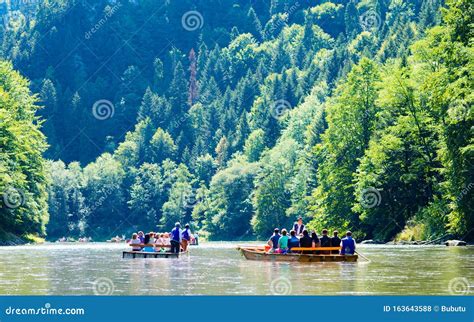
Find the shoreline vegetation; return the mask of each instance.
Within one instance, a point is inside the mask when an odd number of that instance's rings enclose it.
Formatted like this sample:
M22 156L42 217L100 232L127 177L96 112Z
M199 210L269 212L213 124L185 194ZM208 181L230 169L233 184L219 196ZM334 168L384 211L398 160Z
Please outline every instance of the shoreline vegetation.
M141 226L148 231L161 231L179 221L190 223L192 230L201 232L209 240L249 240L266 238L274 227L289 227L301 215L309 230L352 231L354 239L425 245L430 240L459 239L474 242L474 101L473 0L367 0L318 2L295 0L250 1L246 0L167 1L126 1L112 8L109 0L96 0L93 7L76 0L38 1L37 8L8 16L20 18L1 25L0 100L0 221L5 243L39 242L69 236L102 240L119 230L128 237ZM197 24L187 25L189 14Z
M474 243L471 243L460 240L454 239L452 235L448 235L441 238L430 240L393 240L388 242L384 242L370 239L357 242L358 245L389 245L398 246L396 245L405 246L409 245L416 246L439 245L446 245L447 242L451 242L449 246L474 246ZM31 235L21 237L13 234L12 233L0 232L0 246L18 246L32 244L34 245L39 244L54 244L59 242L56 240L50 240ZM249 239L244 240L211 240L214 242L253 242L256 240ZM67 243L77 243L82 244L76 239L68 239ZM108 242L105 240L101 240L99 241L92 241L93 244L95 242L102 243ZM208 240L201 238L200 242L205 242Z

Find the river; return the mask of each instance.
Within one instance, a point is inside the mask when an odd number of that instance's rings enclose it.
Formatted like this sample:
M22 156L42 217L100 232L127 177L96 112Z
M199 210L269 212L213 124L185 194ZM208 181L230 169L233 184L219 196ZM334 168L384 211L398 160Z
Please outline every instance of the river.
M236 249L237 243L215 242L192 247L189 254L176 259L121 259L121 251L127 249L125 244L92 243L88 244L50 244L7 247L0 247L0 295L7 295L216 295L254 295L277 294L312 295L409 295L474 294L474 247L360 245L359 249L370 261L360 258L358 263L280 263L247 261Z

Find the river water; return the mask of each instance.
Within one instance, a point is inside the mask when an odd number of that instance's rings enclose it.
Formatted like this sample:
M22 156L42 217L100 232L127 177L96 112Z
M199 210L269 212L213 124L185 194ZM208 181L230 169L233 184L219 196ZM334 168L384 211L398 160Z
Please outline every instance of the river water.
M121 250L128 250L125 244L92 243L88 244L51 244L9 247L0 247L0 295L7 295L172 295L255 295L278 294L311 295L410 295L447 294L474 294L474 247L361 245L358 250L368 258L369 262L359 258L359 263L280 263L248 261L236 250L237 243L217 243L207 243L191 248L189 254L176 259L121 259Z

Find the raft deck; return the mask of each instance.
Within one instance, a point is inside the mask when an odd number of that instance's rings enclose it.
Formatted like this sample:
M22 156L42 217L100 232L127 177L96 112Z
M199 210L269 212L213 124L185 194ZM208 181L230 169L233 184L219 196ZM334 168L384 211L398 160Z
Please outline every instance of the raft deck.
M177 258L179 257L179 253L164 252L153 252L133 251L123 251L122 259L123 258Z

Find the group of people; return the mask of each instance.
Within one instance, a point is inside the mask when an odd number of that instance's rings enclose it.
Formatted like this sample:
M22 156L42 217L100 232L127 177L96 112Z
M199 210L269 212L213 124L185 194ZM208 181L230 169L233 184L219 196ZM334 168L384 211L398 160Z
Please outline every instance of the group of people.
M317 233L314 230L310 235L303 222L302 218L299 217L290 233L285 229L280 230L276 227L273 234L268 241L270 252L283 254L290 253L292 248L299 247L310 248L339 247L339 250L333 250L329 251L319 250L316 253L351 255L355 253L356 244L351 232L347 231L346 236L341 239L338 235L338 231L335 230L332 237L329 237L327 228L322 230L322 236L318 237ZM306 253L313 251L303 251Z
M133 234L130 243L133 251L154 252L166 252L169 247L172 253L178 253L181 251L187 251L188 245L193 244L197 245L198 241L198 233L192 234L190 228L189 223L185 225L184 229L181 229L181 225L178 221L170 233L158 233L152 232L145 234L141 231Z

